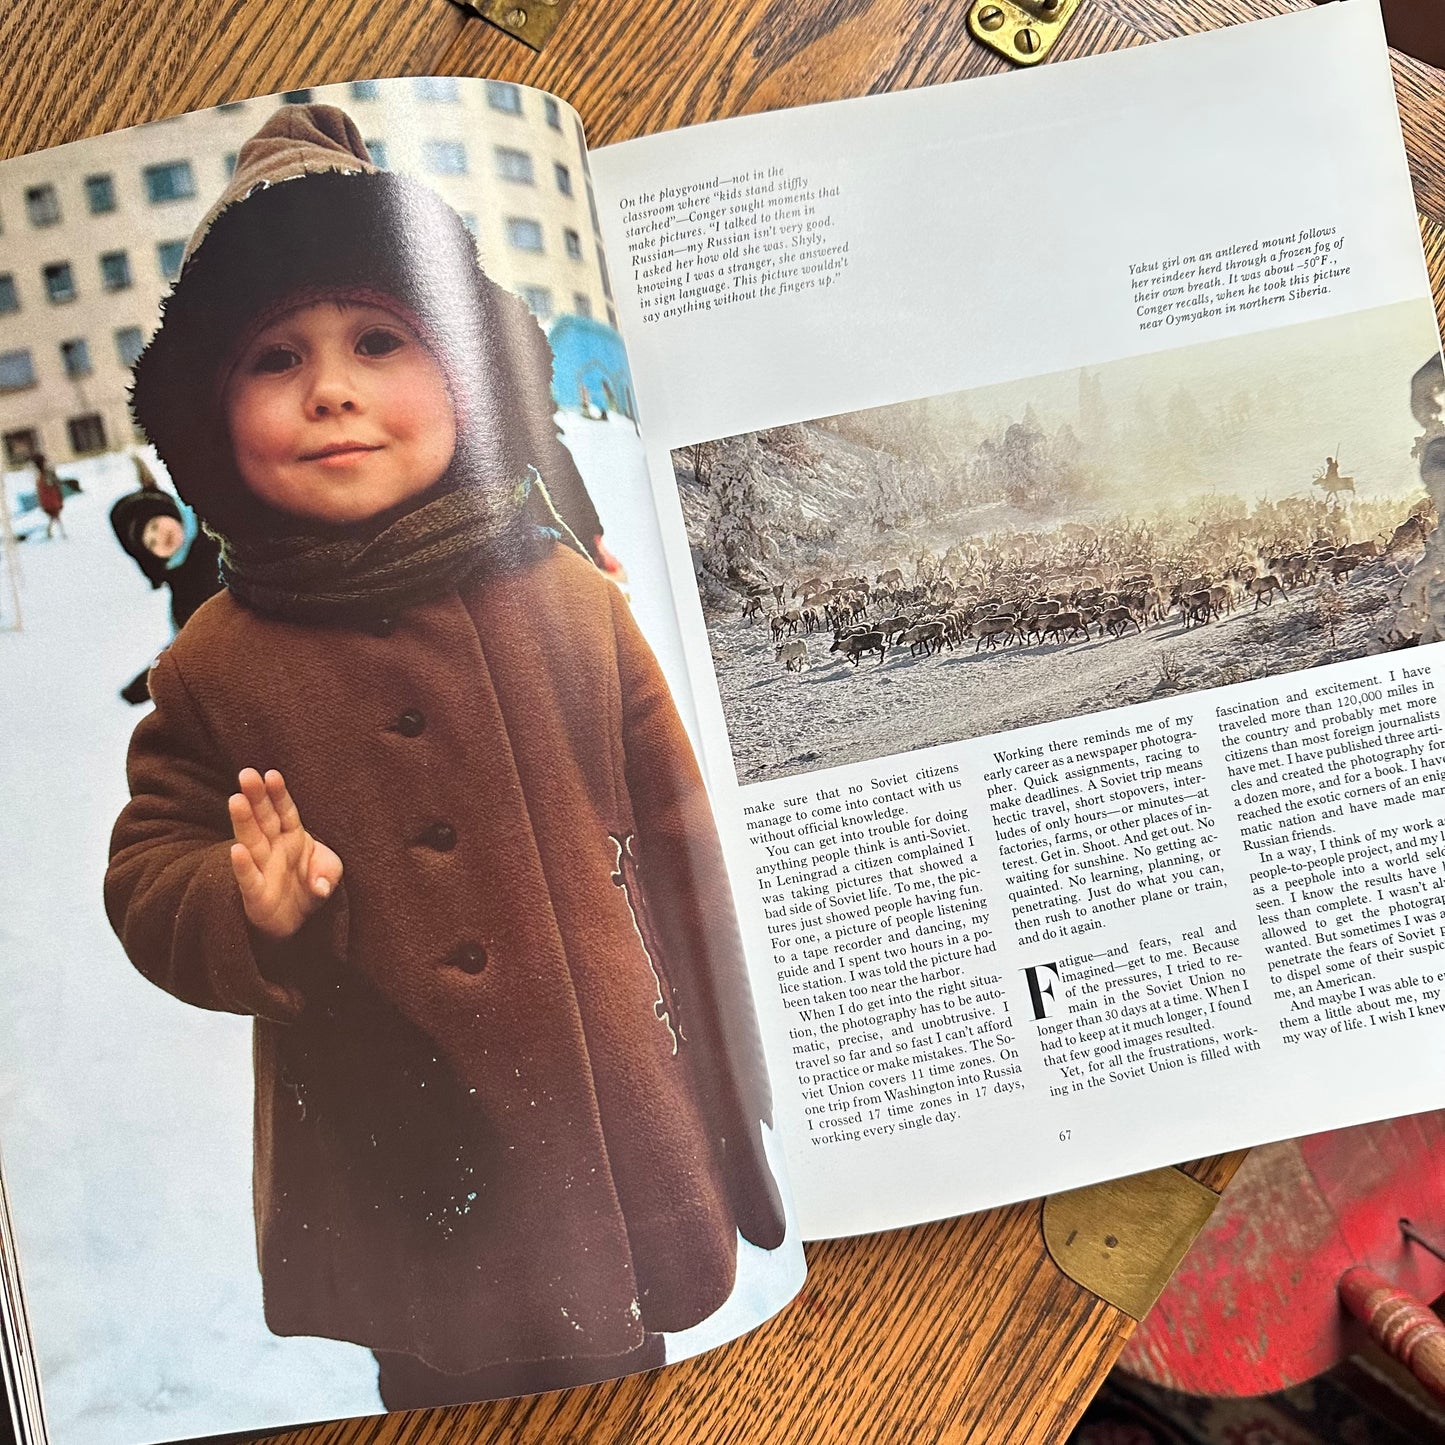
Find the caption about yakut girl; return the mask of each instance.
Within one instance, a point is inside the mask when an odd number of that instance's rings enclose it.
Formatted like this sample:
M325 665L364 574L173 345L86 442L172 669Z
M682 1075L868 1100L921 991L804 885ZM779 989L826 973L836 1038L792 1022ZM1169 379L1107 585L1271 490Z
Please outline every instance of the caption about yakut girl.
M1345 237L1334 227L1306 227L1298 230L1231 244L1213 252L1183 253L1128 263L1133 308L1139 331L1175 328L1214 318L1326 296L1351 272Z

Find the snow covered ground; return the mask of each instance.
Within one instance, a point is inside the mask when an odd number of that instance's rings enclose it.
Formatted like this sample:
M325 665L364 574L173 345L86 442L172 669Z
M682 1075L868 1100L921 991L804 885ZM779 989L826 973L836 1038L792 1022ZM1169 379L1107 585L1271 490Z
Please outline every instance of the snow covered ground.
M113 499L136 484L128 458L109 457L64 468L85 487L64 509L68 540L29 540L20 546L24 631L0 630L0 1122L0 1137L52 1441L59 1445L110 1445L196 1436L377 1411L375 1367L368 1351L323 1339L275 1339L264 1327L251 1221L250 1026L248 1020L191 1009L143 981L128 964L102 913L101 890L110 826L125 800L124 755L137 717L116 693L170 637L166 592L152 592L114 540L106 514ZM635 608L665 660L678 657L638 445L630 427L578 422L573 440L585 474L593 479L610 541L631 572ZM743 1245L735 1299L713 1320L669 1342L672 1358L727 1338L781 1305L800 1285L800 1265ZM0 629L12 625L7 578L0 576Z
M1297 588L1287 599L1256 608L1250 601L1218 621L1185 629L1176 615L1140 634L1017 647L981 648L969 637L957 649L915 658L907 647L890 648L883 662L871 656L855 667L830 652L831 631L804 638L809 657L802 670L789 672L777 661L765 620L743 624L737 610L707 613L709 637L739 782L778 778L1184 693L1366 655L1398 604L1404 570L1420 558L1418 547L1395 559L1380 558L1359 567L1340 589L1327 579ZM1321 614L1321 600L1337 596L1341 611L1332 641Z

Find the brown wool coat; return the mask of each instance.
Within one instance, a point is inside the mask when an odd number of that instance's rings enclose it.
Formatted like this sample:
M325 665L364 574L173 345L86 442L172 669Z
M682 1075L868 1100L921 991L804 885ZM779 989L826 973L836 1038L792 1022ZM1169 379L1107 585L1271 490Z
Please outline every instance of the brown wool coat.
M735 1276L735 1229L766 1248L781 1242L783 1217L759 1138L770 1102L721 852L692 754L658 667L616 589L581 558L558 546L528 568L447 595L370 630L305 626L252 614L223 592L194 616L151 674L156 710L137 727L128 764L133 798L116 824L105 896L112 922L139 970L187 1003L255 1015L255 1209L267 1322L276 1334L318 1334L412 1355L454 1374L500 1362L625 1353L649 1332L690 1327L725 1301ZM346 872L339 893L282 949L255 947L229 867L226 801L243 766L282 769L308 829L339 852Z

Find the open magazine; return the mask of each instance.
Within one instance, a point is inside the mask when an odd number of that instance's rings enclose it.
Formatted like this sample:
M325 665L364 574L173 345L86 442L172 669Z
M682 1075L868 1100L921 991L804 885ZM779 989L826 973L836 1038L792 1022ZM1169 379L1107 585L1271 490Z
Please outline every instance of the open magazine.
M1445 1104L1439 915L1445 748L1437 690L1445 379L1377 10L1346 3L1034 72L700 126L592 152L563 100L505 83L442 79L357 82L219 108L0 165L1 626L4 698L0 1051L4 1369L23 1441L128 1445L557 1388L662 1365L732 1338L784 1308L803 1282L802 1240L915 1224L1232 1148Z

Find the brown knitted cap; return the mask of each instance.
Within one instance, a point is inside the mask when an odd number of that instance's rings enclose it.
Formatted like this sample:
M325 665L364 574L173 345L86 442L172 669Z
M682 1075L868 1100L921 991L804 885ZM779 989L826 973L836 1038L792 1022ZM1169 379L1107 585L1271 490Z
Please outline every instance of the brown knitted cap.
M229 184L195 229L186 247L185 260L195 252L219 214L260 187L320 172L377 173L355 122L340 108L324 104L282 105L242 147Z

